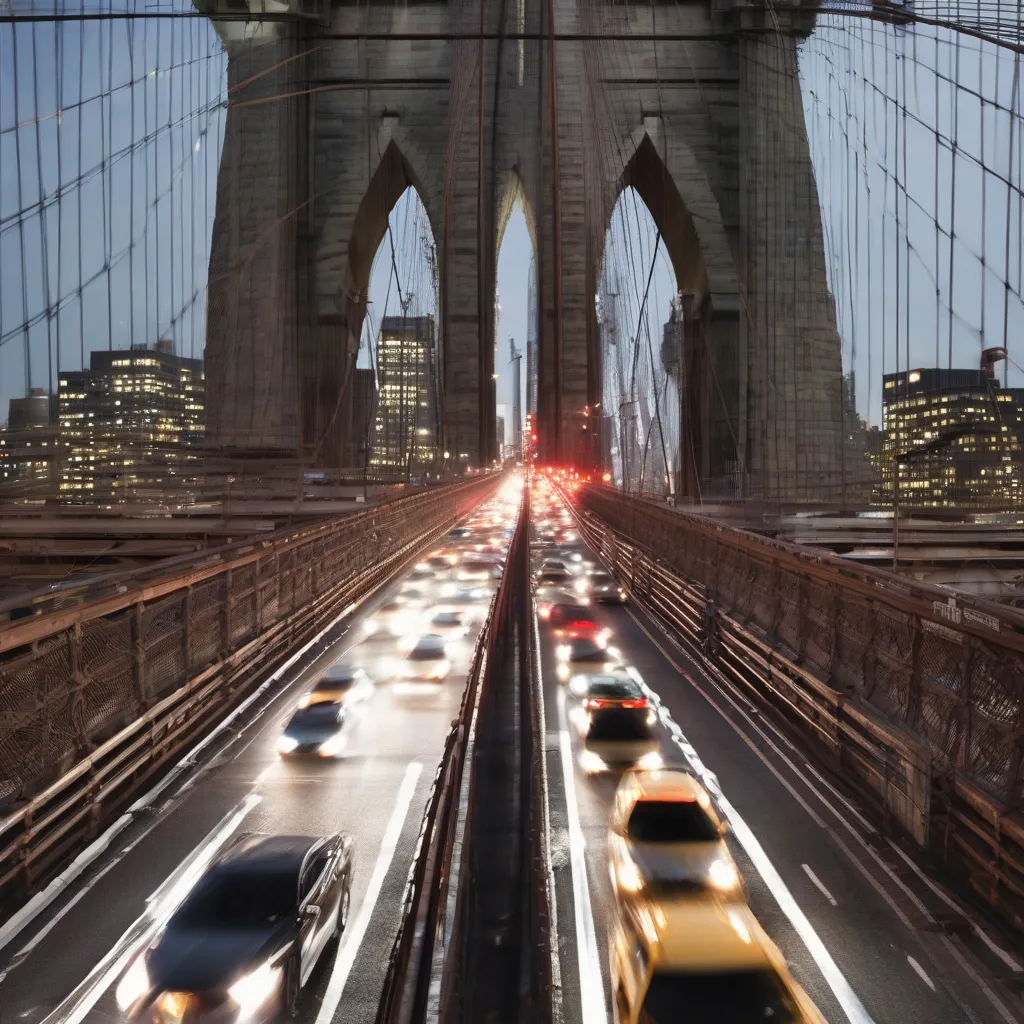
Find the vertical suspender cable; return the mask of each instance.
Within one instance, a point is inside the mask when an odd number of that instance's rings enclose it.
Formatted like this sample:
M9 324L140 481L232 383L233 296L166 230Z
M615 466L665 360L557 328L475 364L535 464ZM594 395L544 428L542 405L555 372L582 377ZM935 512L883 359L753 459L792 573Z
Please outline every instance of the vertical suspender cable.
M547 0L548 20L548 69L551 129L554 266L554 401L553 445L557 458L563 458L562 386L563 380L562 269L561 209L559 141L556 65L554 0Z

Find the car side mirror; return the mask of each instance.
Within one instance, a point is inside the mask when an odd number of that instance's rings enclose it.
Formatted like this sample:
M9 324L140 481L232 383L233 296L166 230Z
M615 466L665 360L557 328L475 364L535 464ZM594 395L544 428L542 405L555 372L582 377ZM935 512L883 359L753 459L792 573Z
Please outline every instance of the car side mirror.
M313 904L305 904L301 910L301 916L306 919L313 920L317 919L320 915L320 908Z

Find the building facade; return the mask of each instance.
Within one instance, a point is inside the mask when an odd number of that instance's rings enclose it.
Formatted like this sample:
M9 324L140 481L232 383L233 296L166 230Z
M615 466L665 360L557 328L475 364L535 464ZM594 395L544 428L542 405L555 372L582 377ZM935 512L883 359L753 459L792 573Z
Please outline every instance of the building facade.
M378 388L375 426L370 465L383 475L406 477L426 473L436 460L438 436L433 383L435 368L435 328L433 315L423 316L391 316L382 318L377 345L377 366Z
M883 503L905 506L962 509L1019 507L1024 496L1024 388L1001 388L998 379L981 370L921 368L883 377L883 432L880 490Z
M60 372L59 403L61 445L61 499L72 502L115 502L186 494L195 490L201 476L205 413L205 381L202 361L174 355L173 342L161 339L154 346L91 353L89 370Z
M0 429L0 496L12 498L31 498L44 499L56 496L59 467L59 430L56 419L56 402L43 388L32 388L25 397L10 400L7 427Z

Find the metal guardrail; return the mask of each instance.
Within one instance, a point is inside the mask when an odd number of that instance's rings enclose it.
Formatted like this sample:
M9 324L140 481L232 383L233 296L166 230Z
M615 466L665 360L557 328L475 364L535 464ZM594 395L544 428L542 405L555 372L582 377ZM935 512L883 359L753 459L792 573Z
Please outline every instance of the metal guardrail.
M6 903L29 891L100 830L101 826L186 743L193 742L237 700L263 672L335 618L349 603L360 598L493 489L498 479L493 478L407 498L341 520L251 545L235 546L217 561L97 602L10 624L0 630L0 772L7 805L22 797L0 821L0 900Z
M478 814L481 781L479 757L492 749L496 738L479 732L489 702L509 683L509 671L519 672L520 770L527 775L528 806L517 824L522 888L513 896L521 904L521 948L506 951L531 956L529 990L519 991L519 972L515 971L520 1017L541 1023L551 1018L548 865L543 814L543 730L529 623L530 595L528 577L527 513L524 508L506 560L507 568L478 638L459 715L453 722L427 804L404 899L402 924L394 943L376 1019L377 1024L418 1024L424 1020L451 1021L468 1019L471 983L465 968L467 950L476 949L483 940L471 933L472 909L479 902L481 880L474 872L474 816ZM513 623L520 642L511 650ZM509 1015L517 1011L517 1006L507 1006Z
M900 670L899 648L891 648L891 623L902 621L912 637L902 662L909 677L925 656L921 649L933 636L950 645L958 642L929 629L920 604L938 588L905 586L902 580L881 580L878 594L843 597L837 593L845 578L831 580L829 623L833 640L827 646L811 638L812 626L822 624L809 588L824 589L829 559L807 558L771 541L764 546L777 555L770 569L749 568L732 581L726 575L738 566L728 533L708 524L706 534L694 536L692 523L673 523L673 512L649 531L642 521L648 503L614 514L618 496L582 491L574 497L582 534L628 585L635 598L669 628L698 660L746 690L805 737L876 810L886 824L910 837L965 878L969 885L1012 926L1024 932L1024 827L1018 814L959 769L928 735L873 704L861 687L840 685L844 677L837 655L857 641L844 636L843 601L862 601L877 624L872 650L862 651L860 665L875 663L891 676ZM1000 660L989 637L966 631L958 643L969 674L972 652L977 672L1003 665L998 687L1012 696L1016 716L1021 669L1015 654L1006 652ZM766 576L778 588L775 605L764 607L768 628L757 621L759 587ZM906 687L933 693L936 684L919 671ZM679 569L680 562L706 570L710 584ZM819 571L797 584L786 580L787 573L807 572L814 565ZM1016 624L1003 618L1001 636L1019 638ZM1003 776L1016 778L1020 765L1008 756ZM804 596L795 603L787 595L787 587L801 589ZM993 613L976 603L957 607L975 609L978 616ZM870 570L857 575L864 585L875 575ZM1016 729L1012 730L1014 751L1019 751ZM795 620L797 611L808 620L803 626ZM742 537L742 549L758 555ZM906 607L914 601L920 607L912 614Z

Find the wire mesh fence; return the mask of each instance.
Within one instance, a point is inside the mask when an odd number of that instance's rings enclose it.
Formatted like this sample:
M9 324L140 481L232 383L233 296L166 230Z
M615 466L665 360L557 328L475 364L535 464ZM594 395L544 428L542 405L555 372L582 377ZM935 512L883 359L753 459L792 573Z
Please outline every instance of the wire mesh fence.
M198 675L219 672L241 651L312 611L341 585L371 570L383 571L413 543L446 525L494 486L495 477L416 495L321 526L238 549L215 565L181 571L177 580L164 581L160 595L149 599L143 586L121 596L10 623L0 630L0 808L24 799L69 770L74 763Z
M589 487L578 492L582 506L705 590L706 597L789 652L799 664L836 690L859 697L925 741L937 772L957 771L1008 807L1019 807L1022 796L1020 729L1024 688L1024 618L1016 612L970 599L948 597L950 592L823 556L809 555L793 547L675 513L604 488Z

